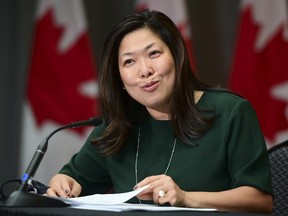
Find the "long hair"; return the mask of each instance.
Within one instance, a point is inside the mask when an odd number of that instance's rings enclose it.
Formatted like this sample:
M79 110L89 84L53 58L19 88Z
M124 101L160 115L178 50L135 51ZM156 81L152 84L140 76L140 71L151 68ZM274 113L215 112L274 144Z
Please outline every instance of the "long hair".
M118 52L121 41L127 34L142 28L146 28L158 35L159 37L169 48L174 60L176 74L170 102L170 112L173 129L176 137L186 144L193 145L192 139L201 137L210 127L213 119L205 117L204 112L195 106L194 90L205 90L209 88L197 79L191 69L187 52L183 39L177 27L169 17L158 11L145 10L140 12L130 15L124 19L112 29L105 42L99 67L99 91L101 107L106 128L102 136L92 141L102 155L110 155L117 152L123 147L129 132L131 126L140 122L147 113L145 107L136 101L124 90L118 66Z

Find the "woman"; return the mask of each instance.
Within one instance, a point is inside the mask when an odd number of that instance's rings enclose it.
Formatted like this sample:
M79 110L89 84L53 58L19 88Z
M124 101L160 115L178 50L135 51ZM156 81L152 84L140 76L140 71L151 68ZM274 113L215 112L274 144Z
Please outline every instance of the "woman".
M51 179L47 195L67 197L107 192L111 187L116 192L124 192L146 185L150 185L136 198L129 202L153 202L161 205L168 203L173 206L198 207L207 207L227 211L272 212L272 191L269 161L265 144L256 116L248 101L236 95L223 90L210 88L199 81L193 74L182 38L174 23L166 16L159 12L146 10L129 16L113 28L105 43L100 68L100 96L104 122L102 126L95 128L82 148L60 172Z

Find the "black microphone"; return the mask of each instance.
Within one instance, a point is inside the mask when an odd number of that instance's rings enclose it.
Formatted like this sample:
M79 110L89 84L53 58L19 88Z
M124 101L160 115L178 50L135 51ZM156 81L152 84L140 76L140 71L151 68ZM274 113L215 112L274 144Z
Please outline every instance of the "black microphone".
M21 180L21 184L18 189L18 192L27 192L29 187L29 185L31 185L32 180L35 173L38 168L43 157L47 150L48 146L48 142L51 137L56 133L64 129L70 128L74 128L88 126L99 126L103 121L101 118L97 117L92 117L87 120L79 121L64 125L58 128L48 135L39 145L28 167ZM16 199L16 202L14 197L10 203L9 198L8 196L8 203L6 200L6 205L9 206L27 206L25 202L23 205L22 200L19 204ZM29 202L28 204L29 206L33 206L34 204ZM47 206L47 203L43 205ZM24 199L27 200L26 196Z
M69 128L74 128L88 126L98 126L102 123L102 119L97 117L93 117L86 120L71 123L60 127L55 130L46 137L38 147L28 167L21 180L21 184L18 190L25 192L28 191L28 188L31 183L33 177L43 157L47 150L48 146L48 142L51 137L56 133L61 130Z
M80 121L74 122L73 122L69 124L70 128L73 128L87 126L99 126L103 122L102 118L96 117L92 117L87 120Z

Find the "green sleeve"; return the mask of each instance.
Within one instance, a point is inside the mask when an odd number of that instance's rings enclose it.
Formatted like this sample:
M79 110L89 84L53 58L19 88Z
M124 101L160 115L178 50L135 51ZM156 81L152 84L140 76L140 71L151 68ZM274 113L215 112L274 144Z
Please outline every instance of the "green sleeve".
M59 173L65 174L70 176L76 180L82 187L82 191L81 195L85 195L99 193L104 193L108 191L112 186L110 176L106 167L106 162L105 158L100 155L95 148L91 145L90 140L98 136L104 129L103 125L94 129L89 136L84 145L79 152L72 157L69 163L63 166Z
M240 100L230 114L226 130L228 131L227 135L228 149L227 147L228 155L228 169L231 176L231 187L233 188L245 185L252 186L273 195L272 186L270 164L266 145L256 115L249 102L245 100Z

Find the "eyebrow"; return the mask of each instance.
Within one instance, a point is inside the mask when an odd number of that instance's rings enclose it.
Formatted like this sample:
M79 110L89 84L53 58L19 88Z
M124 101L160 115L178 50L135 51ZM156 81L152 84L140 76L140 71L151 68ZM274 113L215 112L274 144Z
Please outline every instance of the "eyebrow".
M150 43L152 44L147 45L144 49L144 51L146 51L151 48L151 47L155 45L155 42ZM133 52L128 52L124 53L120 56L122 57L123 56L127 56L128 54L128 56L133 54Z

